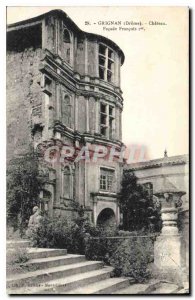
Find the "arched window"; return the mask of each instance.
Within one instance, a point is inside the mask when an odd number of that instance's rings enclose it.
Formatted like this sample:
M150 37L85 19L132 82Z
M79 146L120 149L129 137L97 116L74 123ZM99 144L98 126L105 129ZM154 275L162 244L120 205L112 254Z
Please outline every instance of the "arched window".
M62 107L61 111L62 115L62 122L65 126L70 127L71 127L71 100L69 95L64 95L63 99L62 100Z
M65 60L69 63L71 62L71 56L70 58L71 52L71 37L69 31L68 32L67 28L64 28L63 32L63 36L64 50L64 56Z
M64 43L70 43L70 36L69 31L65 28L64 27L63 38Z
M62 197L68 199L72 198L72 174L71 170L69 166L65 166L64 171L63 169L62 184Z

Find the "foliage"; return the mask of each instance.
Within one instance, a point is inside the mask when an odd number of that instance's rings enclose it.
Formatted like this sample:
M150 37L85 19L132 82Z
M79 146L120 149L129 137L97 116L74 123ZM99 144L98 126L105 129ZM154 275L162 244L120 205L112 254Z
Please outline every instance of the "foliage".
M138 231L142 230L146 231L150 230L151 231L160 231L159 219L160 221L160 216L158 212L154 207L153 198L149 194L147 190L142 185L137 183L137 178L132 171L124 170L123 175L121 186L121 192L119 196L119 203L120 209L123 214L123 229L131 231Z
M153 250L153 243L149 240L145 240L141 238L135 237L131 239L125 239L118 245L116 249L113 253L110 259L110 263L114 268L114 272L115 276L123 276L132 277L138 282L142 282L150 277L149 271L147 270L147 266L151 259L150 255Z
M24 265L29 259L29 256L26 248L18 248L13 251L7 251L6 259L7 275L7 276L12 275L15 273L23 273L26 269Z
M117 246L120 241L111 237L109 238L105 236L93 238L89 238L86 244L85 255L87 259L94 260L99 260L104 262L104 263L109 265L110 263L110 259Z
M101 260L105 263L114 267L114 276L129 276L134 278L137 282L145 281L150 275L147 268L148 264L153 261L154 242L154 238L148 237L139 237L138 233L133 236L131 232L120 231L119 236L106 237L102 236L102 237L91 238L87 241L85 254L87 259L96 260Z
M6 227L6 236L7 240L21 240L21 238L19 230L14 230L13 227L7 226Z
M74 219L73 220L57 216L52 218L45 215L40 221L40 226L34 229L32 236L32 241L34 246L46 248L58 248L67 249L69 253L85 254L85 246L86 240L88 236L94 236L97 234L97 230L89 221L87 217L83 216L79 216Z
M39 195L42 184L41 180L39 176L38 163L38 159L32 151L32 152L20 157L15 158L9 162L7 169L7 220L9 225L13 226L15 230L19 229L21 235L23 235L26 226L27 226L29 218L32 213L32 208L39 203Z
M116 226L114 225L105 226L103 225L104 226L99 225L98 227L97 225L98 235L100 237L113 237L118 235L118 230Z
M114 267L114 276L128 276L133 277L136 281L141 282L146 280L150 275L147 268L148 264L153 261L153 248L154 250L153 241L151 238L140 238L139 236L135 236L130 238L125 235L123 239L115 237L109 238L104 237L94 238L89 239L86 246L86 250L85 254L88 259L95 260L101 260L105 263Z

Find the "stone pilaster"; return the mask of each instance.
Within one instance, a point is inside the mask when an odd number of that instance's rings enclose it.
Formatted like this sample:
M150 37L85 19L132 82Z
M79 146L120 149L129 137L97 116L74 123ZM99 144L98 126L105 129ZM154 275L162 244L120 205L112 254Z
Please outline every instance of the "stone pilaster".
M99 131L99 98L96 98L95 101L96 109L95 110L96 114L95 121L95 133L97 133L98 135Z
M89 97L86 97L86 132L89 132Z
M178 206L181 205L181 196L185 193L179 191L164 177L161 187L159 191L155 193L155 197L156 195L160 201L161 205L162 230L160 235L155 242L154 247L154 263L158 270L159 276L166 279L177 282L181 286L183 285L182 280L182 266L181 243L181 237L179 234L177 225L178 213Z
M97 77L99 77L99 45L97 41L95 44L95 64L96 68L95 75Z
M88 73L88 41L86 37L84 41L85 56L85 61L84 59L85 66L84 64L85 75L89 74Z

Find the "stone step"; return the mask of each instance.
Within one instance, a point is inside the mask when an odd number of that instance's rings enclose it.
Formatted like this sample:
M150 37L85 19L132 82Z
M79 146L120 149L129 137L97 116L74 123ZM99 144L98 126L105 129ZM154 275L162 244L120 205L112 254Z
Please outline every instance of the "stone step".
M110 274L113 269L114 268L108 267L104 267L101 269L95 270L82 273L66 277L40 283L39 282L39 286L33 287L20 288L15 290L10 291L13 294L32 294L30 295L39 294L66 294L67 291L71 289L75 289L79 287L103 280L110 278Z
M140 294L146 294L146 291L149 286L148 284L142 284L139 283L135 284L130 284L130 286L124 288L119 290L117 290L113 292L112 293L112 294L119 295L121 294L122 295Z
M180 289L177 285L172 283L167 283L163 282L158 286L160 287L156 288L153 292L152 290L150 294L175 294L175 293L177 294Z
M67 291L66 294L110 294L115 291L121 289L125 288L125 287L129 286L129 279L127 278L107 278L109 279L102 280L88 285Z
M24 274L19 274L7 279L7 288L14 289L22 287L31 286L33 286L33 284L40 284L40 282L44 282L60 278L90 271L95 270L102 268L103 264L102 262L96 261L84 261L86 262L82 262L74 264L45 269L41 270L37 270L32 272L28 272Z
M131 284L130 286L123 289L118 290L111 294L131 295L134 294L142 295L159 294L168 294L177 293L179 289L177 285L170 283L165 283L158 280L156 281L152 281L148 283L141 283Z
M56 249L40 248L29 248L28 250L27 248L28 255L30 259L34 259L45 258L59 256L65 255L67 254L67 250L65 249Z
M29 240L8 240L7 239L6 244L7 249L14 248L12 249L19 248L25 248L30 247L31 243Z
M68 254L65 255L55 256L43 258L31 259L26 263L24 265L30 268L38 270L39 269L50 268L54 267L67 265L70 264L74 264L79 262L86 261L86 259L84 255Z

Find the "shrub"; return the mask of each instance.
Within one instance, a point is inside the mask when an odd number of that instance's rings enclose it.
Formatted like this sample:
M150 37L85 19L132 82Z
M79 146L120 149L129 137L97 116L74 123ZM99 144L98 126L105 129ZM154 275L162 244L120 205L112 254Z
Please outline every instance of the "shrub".
M19 230L13 230L15 229L7 224L6 229L6 236L7 240L21 240L21 238Z
M26 248L18 248L15 253L15 250L13 254L12 252L11 259L10 261L14 264L18 264L16 263L20 264L25 263L29 260L29 256Z
M118 198L119 202L120 210L123 215L123 223L122 227L126 230L135 230L139 231L143 229L144 230L152 231L152 232L156 231L160 231L161 227L160 215L159 211L153 201L152 191L144 186L138 183L138 179L135 175L133 171L129 170L124 170L121 185L121 190Z
M118 236L118 230L116 226L116 225L103 226L99 225L98 227L97 225L98 235L100 237L113 237Z
M8 163L7 170L7 224L11 227L13 227L14 231L19 230L21 236L23 236L27 226L29 218L32 213L32 209L34 206L39 204L39 194L42 187L42 180L39 173L39 163L38 158L31 148L31 150L29 153L23 156L19 156L14 158Z
M110 263L110 259L117 246L119 242L117 239L111 239L103 236L101 237L93 238L89 238L86 244L85 253L86 258L92 260L99 260L104 262L104 263L109 265Z
M153 262L153 245L154 239L150 237L140 237L137 235L132 236L132 232L118 231L118 237L114 236L110 237L102 236L94 238L93 237L89 238L86 245L85 252L86 258L93 260L102 260L106 264L110 265L114 267L114 276L129 276L134 277L135 281L142 282L150 276L149 272L147 270L148 263Z
M87 237L92 235L95 236L96 234L96 229L89 221L86 217L78 217L73 220L67 219L60 217L52 217L44 216L40 222L40 226L34 229L32 233L31 239L34 246L46 248L58 248L67 249L71 253L85 254L85 246Z
M138 282L142 282L151 276L150 275L147 269L147 265L151 260L151 253L153 250L153 245L150 239L145 239L137 237L134 237L130 239L124 239L117 247L113 253L110 259L110 263L114 268L114 272L115 276L125 276L132 277Z
M118 231L116 226L112 225L106 227L102 226L97 226L96 229L96 234L94 239L94 235L91 235L87 241L86 242L85 254L87 259L94 260L100 260L109 265L109 261L114 249L116 248L116 245L117 241L114 237L118 236ZM114 238L112 239L108 239L110 238Z

